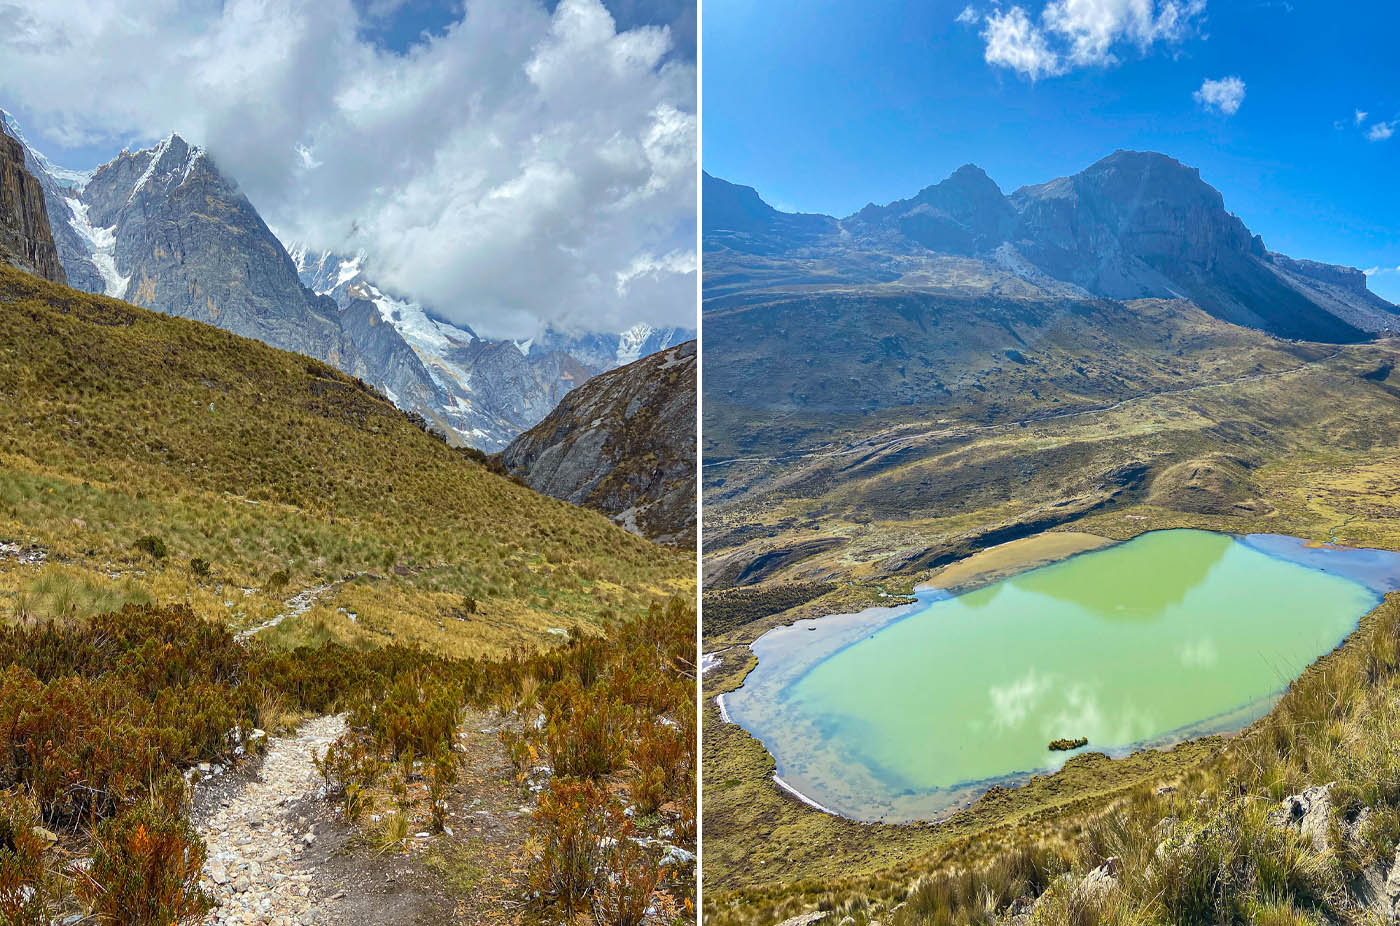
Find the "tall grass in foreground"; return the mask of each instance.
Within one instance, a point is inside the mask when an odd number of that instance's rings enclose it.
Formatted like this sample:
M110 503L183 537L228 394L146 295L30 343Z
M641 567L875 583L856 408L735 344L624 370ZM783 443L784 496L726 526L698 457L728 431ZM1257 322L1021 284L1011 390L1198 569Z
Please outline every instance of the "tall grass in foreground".
M351 816L385 788L401 802L395 813L406 823L412 810L408 780L426 780L433 826L441 828L445 793L459 774L454 748L462 705L497 706L525 717L543 709L550 719L540 733L570 755L590 756L575 778L556 777L537 811L542 870L582 870L567 857L571 828L605 833L632 848L592 841L587 888L564 875L562 904L606 908L618 923L636 921L632 911L649 906L663 872L656 855L628 839L634 824L611 793L614 782L640 795L634 804L672 820L676 840L694 845L693 611L677 604L622 625L611 642L579 637L558 650L494 661L452 660L397 646L361 651L334 644L283 651L236 641L229 631L184 607L141 604L88 618L19 620L0 631L0 761L0 923L49 924L80 905L108 923L165 924L190 921L208 908L197 882L205 851L188 823L184 771L202 761L226 761L259 747L285 716L348 710L350 731L328 754L322 767ZM65 865L55 843L91 856L83 867ZM598 800L576 805L568 787L594 787ZM614 728L617 698L625 698L626 725Z

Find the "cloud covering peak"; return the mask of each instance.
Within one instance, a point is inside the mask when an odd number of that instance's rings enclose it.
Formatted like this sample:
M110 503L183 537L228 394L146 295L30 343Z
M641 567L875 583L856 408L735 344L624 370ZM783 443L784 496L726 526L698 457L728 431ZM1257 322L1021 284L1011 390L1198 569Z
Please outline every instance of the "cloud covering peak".
M0 91L48 137L69 146L132 139L146 144L175 130L203 146L284 239L345 253L367 251L369 277L489 336L528 336L544 325L616 331L636 323L695 325L694 215L697 132L695 67L685 55L673 55L671 30L659 25L620 29L600 0L562 0L551 10L536 0L468 0L456 22L397 53L366 39L366 24L350 0L287 3L268 0L158 0L138 7L110 0L0 6Z

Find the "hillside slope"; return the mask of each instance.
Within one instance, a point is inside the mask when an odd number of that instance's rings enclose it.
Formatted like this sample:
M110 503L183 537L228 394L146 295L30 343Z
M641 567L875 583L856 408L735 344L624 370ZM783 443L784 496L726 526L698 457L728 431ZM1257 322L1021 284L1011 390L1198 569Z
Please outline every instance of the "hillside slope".
M197 556L226 584L250 589L227 602L197 582L185 593L231 615L231 623L255 623L281 610L281 587L300 588L355 578L337 589L339 612L326 600L304 617L320 633L360 642L415 641L447 653L492 652L579 621L601 627L612 615L686 589L691 580L685 556L662 553L599 516L516 485L417 428L397 409L362 384L318 362L213 328L48 283L10 268L0 268L0 434L0 538L100 572L112 564L144 564L153 585L185 588L192 582L184 563ZM159 537L166 554L154 563L133 545L144 535Z
M544 918L587 901L602 910L637 903L693 923L695 798L693 557L656 547L591 512L528 490L478 452L449 447L364 384L314 359L0 267L0 687L14 721L0 732L0 829L20 836L8 870L3 920L131 922L136 909L144 922L474 922L505 906ZM567 862L549 848L581 826L629 847ZM608 738L578 744L605 723Z
M694 340L644 358L597 377L567 395L550 416L512 442L501 456L506 467L539 491L605 512L630 530L663 543L691 549L695 539L696 454L695 449L697 349Z

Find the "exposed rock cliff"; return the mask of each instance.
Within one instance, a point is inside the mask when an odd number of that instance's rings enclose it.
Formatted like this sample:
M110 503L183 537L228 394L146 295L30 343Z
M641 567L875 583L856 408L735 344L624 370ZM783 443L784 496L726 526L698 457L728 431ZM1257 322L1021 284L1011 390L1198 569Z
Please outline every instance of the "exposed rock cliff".
M690 341L599 376L568 394L550 416L512 442L501 457L507 468L543 493L603 511L625 527L657 541L684 546L693 545L695 538L696 468L696 342Z
M24 150L20 143L0 132L0 260L54 282L66 283L66 277L51 233L42 190L38 181L25 167Z

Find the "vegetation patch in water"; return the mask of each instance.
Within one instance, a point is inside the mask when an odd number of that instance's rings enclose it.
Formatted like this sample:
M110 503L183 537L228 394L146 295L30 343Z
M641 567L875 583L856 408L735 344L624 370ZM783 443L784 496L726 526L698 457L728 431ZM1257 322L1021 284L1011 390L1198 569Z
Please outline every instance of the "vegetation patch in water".
M1075 739L1059 738L1051 741L1048 745L1048 749L1052 751L1068 751L1080 748L1087 745L1088 741L1087 737L1080 737Z

